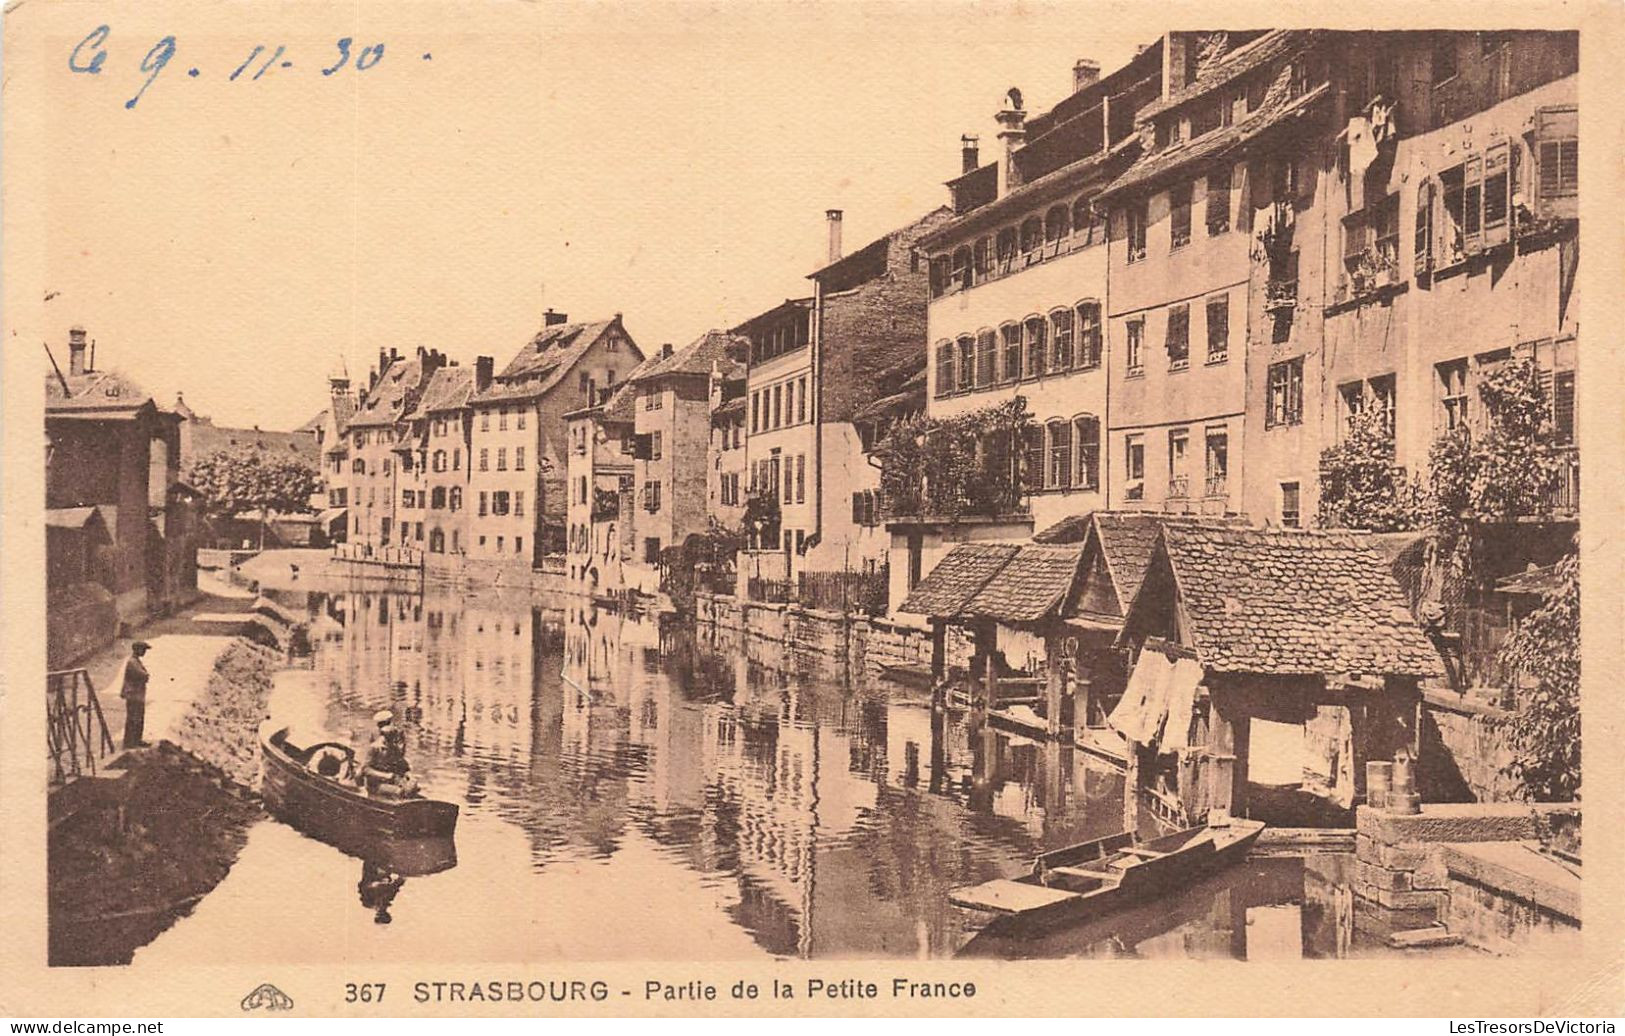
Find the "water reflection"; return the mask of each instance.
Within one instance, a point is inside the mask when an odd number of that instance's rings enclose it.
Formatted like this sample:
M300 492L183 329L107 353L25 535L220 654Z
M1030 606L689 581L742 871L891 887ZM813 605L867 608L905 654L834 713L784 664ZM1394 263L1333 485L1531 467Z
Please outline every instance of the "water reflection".
M697 639L654 621L560 600L555 607L521 596L345 592L288 595L282 602L310 616L313 651L302 667L280 673L270 706L277 720L349 740L368 735L372 712L388 707L402 717L414 772L427 795L462 805L454 867L420 877L375 856L344 880L354 953L384 960L412 949L443 959L546 959L951 956L974 934L945 898L950 887L1020 873L1038 851L1118 831L1121 823L1121 776L1066 746L1036 743L992 730L965 714L933 711L922 692L850 679L821 657L771 657L764 643ZM238 902L255 900L273 867L319 876L330 871L328 848L305 840L307 863L281 834L253 837L217 897ZM1195 901L1185 907L1201 938L1178 937L1170 954L1239 956L1234 915ZM232 952L198 910L149 949L168 959ZM1234 894L1255 906L1304 901L1299 875L1251 875ZM263 942L294 941L324 899L282 901ZM1129 927L1102 937L1128 952L1153 953L1154 938ZM1067 942L990 949L1003 955L1068 955L1084 949ZM273 849L285 855L274 864L256 855Z

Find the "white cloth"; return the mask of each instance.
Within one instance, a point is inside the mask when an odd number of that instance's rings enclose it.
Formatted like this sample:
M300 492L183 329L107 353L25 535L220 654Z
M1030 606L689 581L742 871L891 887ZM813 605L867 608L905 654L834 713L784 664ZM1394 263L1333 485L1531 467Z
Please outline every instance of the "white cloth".
M1161 752L1178 752L1190 749L1190 736L1194 716L1196 695L1203 676L1202 667L1194 659L1181 659L1175 662L1170 672L1167 685L1167 717L1161 743Z

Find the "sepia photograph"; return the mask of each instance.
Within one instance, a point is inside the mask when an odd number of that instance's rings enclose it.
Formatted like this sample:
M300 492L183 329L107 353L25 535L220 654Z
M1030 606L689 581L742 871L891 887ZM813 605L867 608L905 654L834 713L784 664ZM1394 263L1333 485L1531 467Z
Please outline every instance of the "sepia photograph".
M1346 10L1315 27L1190 8L921 4L10 4L6 12L7 122L6 180L8 574L4 621L35 657L6 676L4 799L40 880L5 896L41 937L14 958L56 980L166 989L202 968L245 978L162 1002L190 1014L579 1012L844 1011L870 996L885 1010L1024 1013L1019 983L1202 962L1248 983L1303 960L1353 991L1359 974L1516 967L1579 981L1596 917L1618 879L1582 871L1582 799L1609 825L1617 800L1581 795L1581 471L1597 532L1614 521L1582 443L1581 386L1617 347L1581 325L1581 32L1575 20L1350 27ZM1555 980L1479 990L1538 1015L1566 1003ZM1254 997L1244 1013L1319 1012Z

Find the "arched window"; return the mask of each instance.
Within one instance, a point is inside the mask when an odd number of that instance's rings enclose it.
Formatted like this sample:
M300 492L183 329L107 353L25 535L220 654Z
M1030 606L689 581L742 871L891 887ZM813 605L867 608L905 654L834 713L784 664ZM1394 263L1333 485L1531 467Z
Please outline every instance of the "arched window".
M462 488L454 486L450 488L449 497L449 509L454 512L460 510L463 505Z
M1076 361L1078 366L1084 368L1094 368L1100 366L1102 358L1102 329L1100 304L1095 301L1083 301L1076 306Z
M960 291L974 285L974 277L972 267L972 253L969 245L962 245L953 252L951 264L951 284Z
M1054 245L1071 235L1072 227L1069 208L1065 205L1055 205L1049 209L1045 216L1044 229L1045 241L1047 245Z
M1029 256L1038 249L1042 242L1043 232L1043 226L1040 218L1036 215L1028 217L1021 225L1019 244L1021 253Z
M1070 488L1072 481L1072 446L1071 425L1066 420L1056 419L1047 424L1049 464L1045 482L1051 488Z
M1080 488L1088 490L1099 490L1100 428L1099 419L1091 415L1082 415L1073 419L1074 450L1076 455L1076 471L1075 484Z
M958 386L961 391L977 388L975 352L975 339L970 335L963 335L957 341Z
M438 527L432 529L429 535L428 543L429 551L435 553L444 553L444 532Z
M939 397L948 395L955 390L954 367L954 348L952 342L944 341L936 346L936 383L935 394Z
M991 237L984 236L975 242L973 256L973 273L979 279L984 279L991 274L993 263L993 241Z
M1000 273L1009 273L1013 267L1017 243L1017 230L1013 227L1004 227L999 230L996 237L996 263Z
M931 258L928 272L931 297L939 297L945 292L949 276L949 262L947 256L939 256Z
M1026 343L1026 357L1025 376L1036 377L1043 373L1047 357L1046 350L1046 320L1039 316L1032 316L1025 321Z
M1074 234L1081 245L1090 245L1099 243L1096 222L1092 209L1092 200L1088 196L1078 198L1072 208L1072 225Z
M1000 329L1003 356L1002 369L1003 380L1014 381L1021 379L1022 369L1022 329L1017 323L1004 324Z
M444 472L447 468L447 452L444 450L438 450L434 452L432 460L433 470L437 472Z
M1069 370L1074 363L1073 314L1070 309L1057 309L1050 314L1051 330L1051 369L1057 371Z
M978 385L985 387L993 385L997 380L996 370L997 364L997 341L995 333L989 328L978 332L976 351L976 381Z

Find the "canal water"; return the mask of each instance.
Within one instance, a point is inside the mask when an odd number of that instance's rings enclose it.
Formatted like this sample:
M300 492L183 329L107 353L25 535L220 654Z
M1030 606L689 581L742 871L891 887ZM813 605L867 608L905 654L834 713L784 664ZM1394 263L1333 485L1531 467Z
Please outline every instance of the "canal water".
M1116 770L1080 752L972 726L966 715L933 713L923 692L884 682L849 681L828 658L759 657L759 642L715 641L570 599L539 600L529 595L382 592L354 589L276 595L310 620L311 654L277 676L270 713L307 740L369 741L374 711L388 707L403 719L413 769L428 795L461 805L454 855L423 866L362 861L268 818L254 826L232 871L194 910L136 955L136 963L284 963L545 960L1098 956L1260 958L1345 956L1385 952L1355 935L1344 858L1255 859L1171 899L1035 943L976 939L973 919L946 903L950 887L1023 872L1036 852L1121 830L1123 782Z

